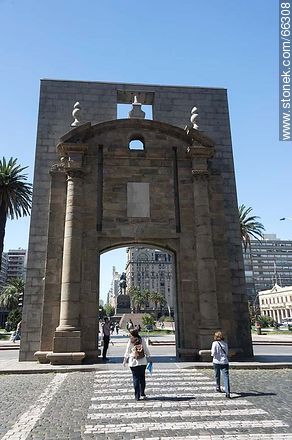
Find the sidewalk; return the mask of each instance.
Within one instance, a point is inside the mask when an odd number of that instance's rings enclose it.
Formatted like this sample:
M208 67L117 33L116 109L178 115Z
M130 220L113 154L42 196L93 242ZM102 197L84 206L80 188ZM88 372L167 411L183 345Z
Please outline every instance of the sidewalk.
M18 358L20 342L0 341L0 374L8 374L62 372L82 371L86 372L90 371L115 370L122 368L123 345L126 345L126 337L123 338L113 337L115 344L110 351L110 362L103 363L101 359L98 363L77 365L66 365L56 366L48 364L40 364L37 362L19 362ZM253 359L239 362L230 362L230 367L237 369L272 369L287 368L292 369L292 335L253 335L253 343L255 355ZM159 368L199 369L212 368L212 362L176 362L174 354L174 348L166 346L162 348L152 349L153 361L159 364ZM273 345L269 351L268 345ZM164 340L163 336L158 339Z

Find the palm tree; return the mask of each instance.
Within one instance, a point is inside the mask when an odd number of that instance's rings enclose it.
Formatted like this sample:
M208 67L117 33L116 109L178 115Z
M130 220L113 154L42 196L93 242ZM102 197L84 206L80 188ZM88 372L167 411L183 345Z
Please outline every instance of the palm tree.
M260 224L256 219L260 218L258 216L250 215L252 208L250 207L246 208L244 204L239 206L239 217L241 233L241 236L244 247L245 253L250 244L252 237L258 240L263 238L263 232L265 229L261 222Z
M147 304L148 298L147 292L145 295L145 291L143 291L137 287L132 286L128 291L129 295L130 296L133 308L136 309L136 312L140 312L142 306Z
M32 195L32 184L26 183L27 175L22 172L28 167L22 167L17 164L17 160L11 157L7 163L4 157L0 163L0 271L1 269L1 263L4 244L5 230L7 218L8 217L12 219L22 217L30 214Z
M156 310L158 305L162 306L166 305L166 301L164 295L162 293L153 291L153 292L150 293L149 297L150 301L154 303L155 307L155 311Z
M0 294L0 307L10 310L16 309L18 307L20 295L23 294L24 290L24 283L23 279L19 278L13 278L15 279L11 279L3 289Z

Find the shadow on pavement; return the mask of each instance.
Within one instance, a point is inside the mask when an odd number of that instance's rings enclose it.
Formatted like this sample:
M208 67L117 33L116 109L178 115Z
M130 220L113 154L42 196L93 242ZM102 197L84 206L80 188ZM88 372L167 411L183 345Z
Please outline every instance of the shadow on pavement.
M237 395L235 397L233 394L232 399L240 398L253 397L271 396L275 396L277 394L275 393L265 393L257 391L251 391L249 392L236 392Z
M187 401L194 400L197 398L195 397L187 396L181 397L169 396L165 396L161 395L163 396L151 397L147 397L147 401L172 401L176 402L181 401Z

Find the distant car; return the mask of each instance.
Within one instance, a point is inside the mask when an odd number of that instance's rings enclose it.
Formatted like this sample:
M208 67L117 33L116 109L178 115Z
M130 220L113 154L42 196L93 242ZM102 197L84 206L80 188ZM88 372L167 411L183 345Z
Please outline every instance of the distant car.
M281 324L282 325L292 325L292 318L286 318L286 320L285 318Z

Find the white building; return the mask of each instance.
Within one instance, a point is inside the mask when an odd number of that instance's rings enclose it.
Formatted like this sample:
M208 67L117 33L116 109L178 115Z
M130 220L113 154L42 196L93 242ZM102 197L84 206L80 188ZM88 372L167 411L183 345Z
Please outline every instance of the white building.
M121 293L119 287L120 278L121 274L117 271L115 266L113 266L112 271L112 278L111 285L110 289L108 293L107 303L114 307L116 307L116 300L117 296Z
M131 247L127 249L126 277L127 281L127 290L132 287L137 287L142 290L149 290L152 292L159 292L163 294L169 307L173 309L174 301L174 279L173 260L172 255L165 251L141 247L135 248Z
M258 295L261 315L269 316L279 323L283 322L286 319L292 317L292 286L282 287L277 284L275 284L272 289L268 290L260 291Z
M8 251L7 254L7 260L8 258L7 267L7 280L14 278L20 278L25 280L26 276L27 256L27 250L19 248L20 249L13 249Z

